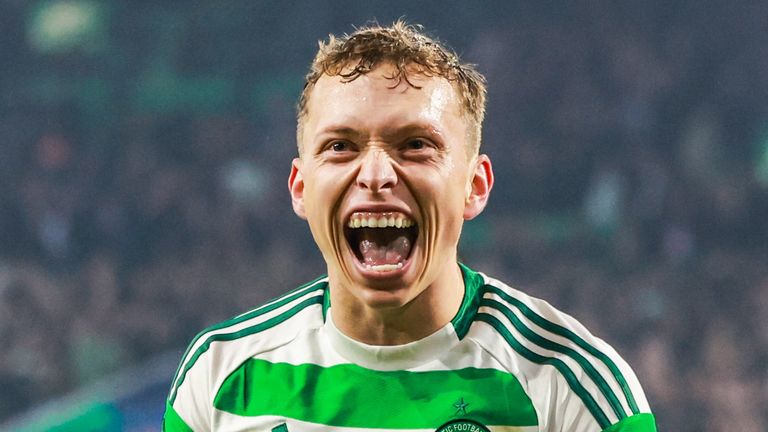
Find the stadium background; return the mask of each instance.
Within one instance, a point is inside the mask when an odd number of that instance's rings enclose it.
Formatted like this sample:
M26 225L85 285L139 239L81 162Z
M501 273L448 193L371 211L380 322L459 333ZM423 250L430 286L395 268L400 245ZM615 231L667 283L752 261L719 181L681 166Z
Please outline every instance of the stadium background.
M244 311L322 272L322 263L305 225L291 213L285 180L294 153L294 105L317 40L375 18L385 24L403 16L449 44L487 75L490 90L483 148L493 159L498 182L486 214L466 226L461 252L463 261L562 307L619 349L637 371L663 431L768 431L768 193L768 3L761 0L532 1L488 2L430 1L184 2L178 1L0 0L0 368L0 430L156 431L171 376L187 341L204 326Z

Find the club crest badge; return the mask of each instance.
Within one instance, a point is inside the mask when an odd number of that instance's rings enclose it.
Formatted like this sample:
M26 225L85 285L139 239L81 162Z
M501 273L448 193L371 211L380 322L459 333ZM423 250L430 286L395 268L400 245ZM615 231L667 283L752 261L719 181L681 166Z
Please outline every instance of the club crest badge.
M490 430L485 426L475 421L467 419L456 419L448 422L436 429L436 432L490 432Z

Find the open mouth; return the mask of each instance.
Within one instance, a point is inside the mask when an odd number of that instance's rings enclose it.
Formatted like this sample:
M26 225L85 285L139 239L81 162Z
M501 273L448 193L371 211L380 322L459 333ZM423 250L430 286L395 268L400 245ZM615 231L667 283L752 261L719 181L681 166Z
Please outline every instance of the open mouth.
M418 235L418 228L414 220L400 212L355 212L350 217L344 229L344 233L351 250L362 265L367 269L379 272L387 272L402 269L409 258Z

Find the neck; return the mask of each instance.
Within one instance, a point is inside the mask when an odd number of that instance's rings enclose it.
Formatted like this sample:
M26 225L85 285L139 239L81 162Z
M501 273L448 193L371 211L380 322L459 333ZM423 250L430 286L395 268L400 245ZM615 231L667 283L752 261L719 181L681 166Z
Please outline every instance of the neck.
M406 287L400 291L407 293L412 290L415 294L412 298L404 294L402 303L396 301L392 304L382 305L365 300L371 288L350 288L333 277L330 278L332 313L334 322L340 331L352 339L371 345L400 345L419 340L435 332L450 322L458 311L464 296L464 284L462 272L457 264L453 260L448 271L441 271L436 279L422 290L412 287Z

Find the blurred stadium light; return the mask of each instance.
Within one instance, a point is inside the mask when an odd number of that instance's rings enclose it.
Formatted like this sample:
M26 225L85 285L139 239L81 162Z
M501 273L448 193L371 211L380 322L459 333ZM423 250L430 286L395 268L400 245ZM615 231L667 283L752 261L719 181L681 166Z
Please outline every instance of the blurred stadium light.
M52 1L40 3L32 11L28 28L28 39L31 46L40 53L56 53L74 50L81 50L85 52L97 52L105 46L106 27L106 4L101 2L80 0L79 1L67 0L65 1Z

